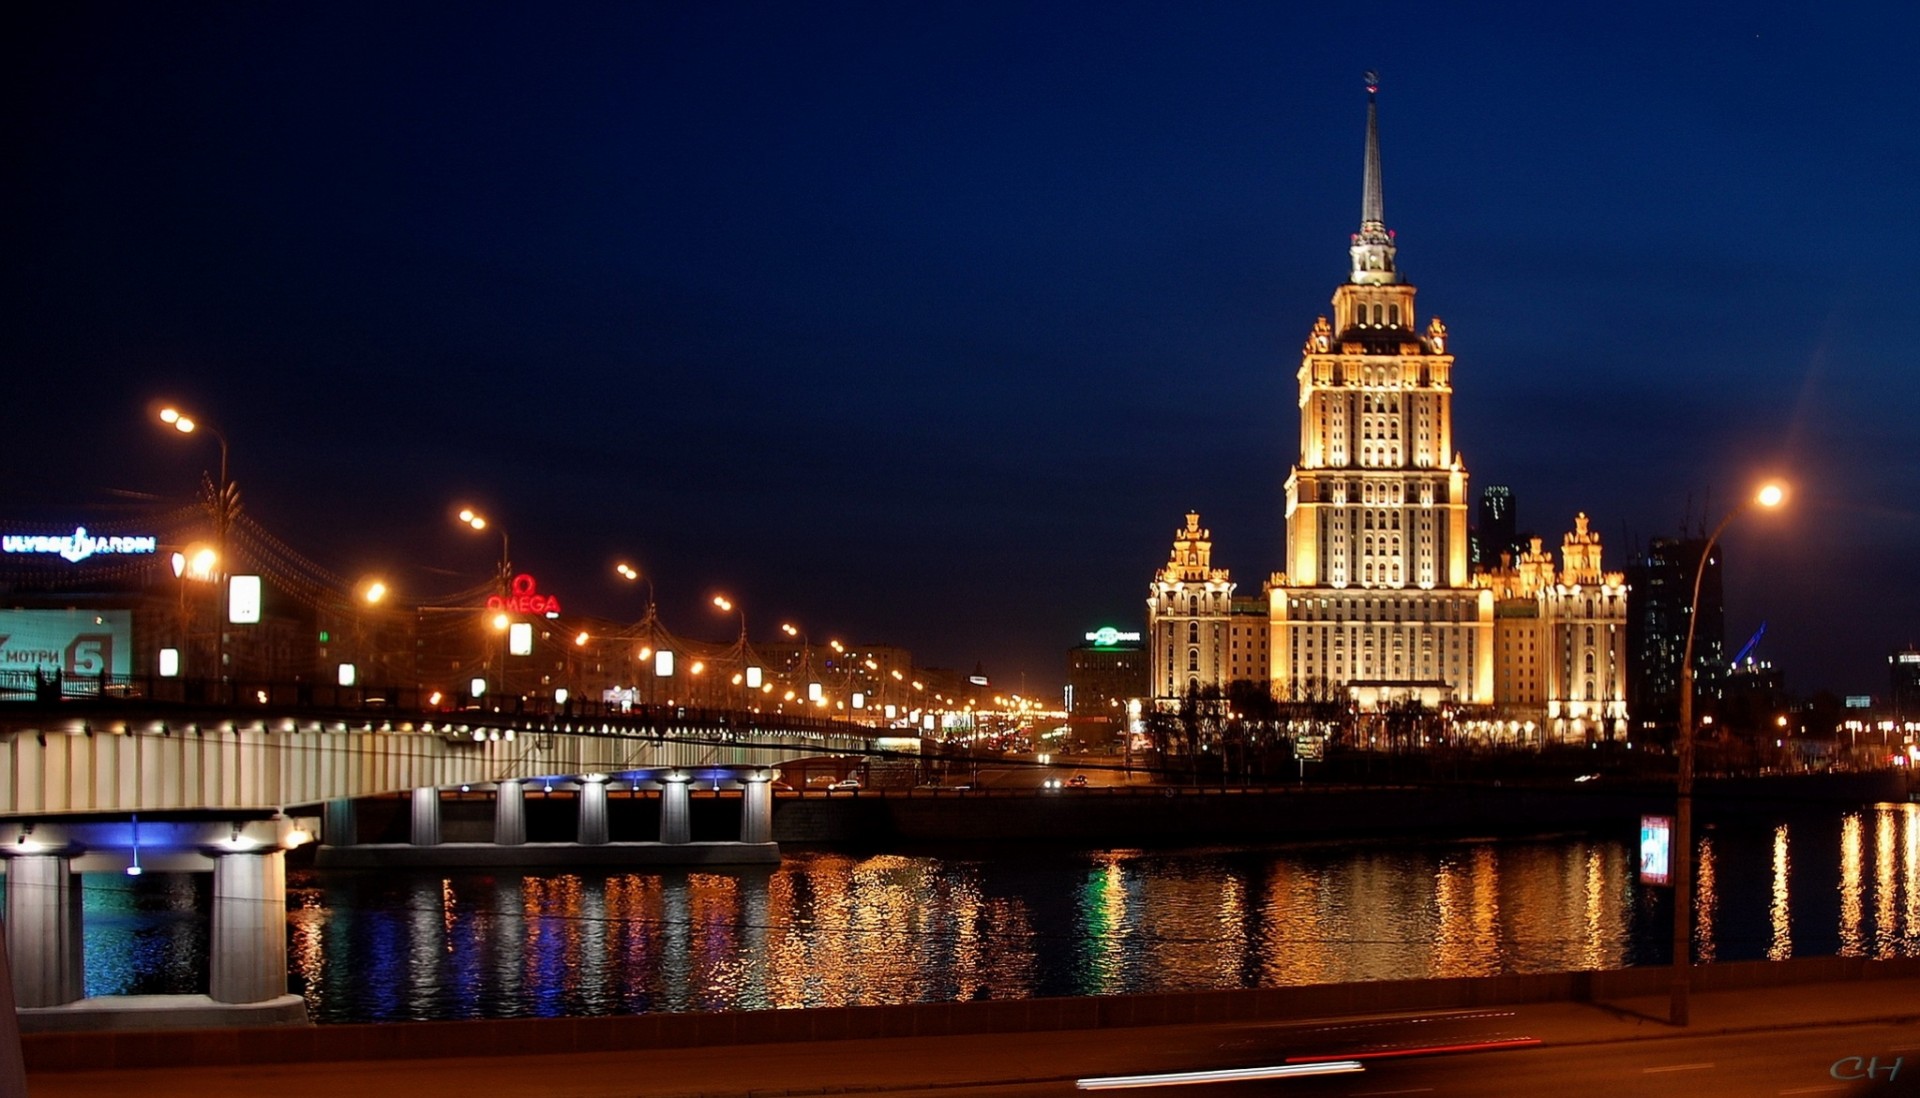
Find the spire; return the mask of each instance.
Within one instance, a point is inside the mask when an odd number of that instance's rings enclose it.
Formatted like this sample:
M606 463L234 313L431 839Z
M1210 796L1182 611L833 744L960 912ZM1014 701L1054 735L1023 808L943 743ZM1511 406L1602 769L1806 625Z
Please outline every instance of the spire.
M1378 88L1378 74L1369 71L1366 75L1368 96L1362 223L1362 229L1376 228L1384 231L1383 197L1378 136L1376 99Z
M1385 284L1399 281L1394 265L1395 247L1392 234L1385 227L1378 132L1376 97L1379 85L1378 74L1370 71L1365 76L1368 95L1367 124L1364 170L1362 222L1360 232L1353 235L1350 250L1353 265L1349 281L1358 284Z

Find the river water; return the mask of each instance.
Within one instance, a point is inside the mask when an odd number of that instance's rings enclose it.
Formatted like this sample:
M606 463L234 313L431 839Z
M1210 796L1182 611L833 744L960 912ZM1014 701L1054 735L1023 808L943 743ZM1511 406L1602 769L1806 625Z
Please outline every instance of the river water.
M1631 834L1621 836L1349 846L1080 851L991 849L935 854L790 853L777 868L623 873L358 873L295 871L289 873L289 978L319 1023L750 1009L1192 990L1667 964L1671 896L1636 883ZM1885 805L1717 826L1699 835L1695 952L1707 961L1842 955L1920 955L1920 805ZM89 995L205 991L210 874L87 877L84 882Z

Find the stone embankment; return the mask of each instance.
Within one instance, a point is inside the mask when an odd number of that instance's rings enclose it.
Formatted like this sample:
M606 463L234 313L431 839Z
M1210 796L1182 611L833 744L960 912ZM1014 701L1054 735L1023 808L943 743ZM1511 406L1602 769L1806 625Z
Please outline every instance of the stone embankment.
M1018 841L1072 844L1175 844L1320 841L1414 837L1489 837L1635 829L1642 814L1673 811L1673 786L1657 782L1599 780L1583 782L1426 784L1401 786L1303 786L1260 789L1133 786L1004 791L891 791L775 799L774 840L780 844L881 845ZM1803 807L1907 801L1911 792L1904 772L1880 772L1706 780L1697 784L1696 806L1702 820L1776 815Z

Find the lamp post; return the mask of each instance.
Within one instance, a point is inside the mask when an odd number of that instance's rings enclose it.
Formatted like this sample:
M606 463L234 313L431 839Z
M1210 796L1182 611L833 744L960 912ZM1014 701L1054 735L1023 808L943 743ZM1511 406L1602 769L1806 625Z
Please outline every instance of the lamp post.
M810 641L805 631L790 623L783 623L780 627L781 631L789 637L800 640L802 644L801 662L797 670L798 680L801 684L802 707L814 701L807 686L811 672L811 664ZM795 676L791 671L787 679L790 685L795 681Z
M654 670L646 664L654 655L652 643L655 638L655 598L654 585L650 575L644 575L628 563L622 561L615 564L614 571L628 583L644 583L646 587L646 603L642 619L633 629L622 634L630 643L635 634L644 634L647 643L639 650L638 658L643 662L636 675L636 683L642 706L649 703L652 692L648 685L648 679L655 677ZM633 650L628 647L628 658L632 658Z
M644 582L646 586L646 610L645 619L650 619L654 612L654 595L653 582L649 576L643 574L625 562L615 564L615 572L629 582Z
M723 595L715 595L710 603L723 613L737 612L739 616L740 630L737 644L739 653L739 669L737 680L741 687L741 696L740 703L742 712L747 709L746 698L747 689L748 641L746 619L743 607L737 607L735 603Z
M219 585L216 643L217 675L224 682L228 676L226 643L229 606L229 577L228 546L230 525L238 509L238 492L229 480L229 444L225 434L209 423L205 423L174 407L170 406L161 409L158 415L159 421L185 436L203 430L214 437L220 446L219 476L213 487L211 507L216 542L213 574Z
M501 553L497 580L499 592L503 598L511 594L511 566L509 537L504 527L493 525L501 540ZM458 521L477 532L483 532L489 528L491 520L470 508L462 508L457 514ZM507 659L503 651L500 662L499 684L503 693L507 692ZM503 615L496 615L491 622L494 632L505 634L509 623ZM487 643L489 649L495 647L498 642L490 639Z
M380 657L378 639L381 624L376 615L373 632L375 639L374 644L368 645L364 614L375 613L389 593L389 586L380 578L369 578L358 587L358 598L354 602L355 649L358 659L372 664L373 678L380 680L375 685L386 685L384 662Z
M492 527L499 533L502 545L498 580L502 596L511 592L511 566L508 535L503 527L496 525ZM463 508L458 514L458 520L476 531L484 531L490 526L490 520L469 508Z
M1786 495L1781 485L1769 483L1750 499L1726 513L1707 540L1697 563L1688 616L1688 630L1683 648L1680 680L1677 797L1673 844L1674 921L1673 926L1673 968L1670 989L1670 1023L1676 1026L1688 1026L1691 977L1692 864L1693 709L1694 673L1692 659L1702 580L1714 548L1722 533L1735 518L1755 506L1771 509L1780 506Z

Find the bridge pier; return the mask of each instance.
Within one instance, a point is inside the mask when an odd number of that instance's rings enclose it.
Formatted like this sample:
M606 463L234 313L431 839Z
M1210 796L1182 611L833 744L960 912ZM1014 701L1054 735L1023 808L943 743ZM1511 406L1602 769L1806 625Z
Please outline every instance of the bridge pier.
M593 774L581 778L578 799L578 814L576 834L576 842L583 845L600 845L609 842L609 832L607 794L608 784L605 775Z
M436 787L420 787L412 790L411 801L409 841L414 846L435 846L441 843L441 817L439 791Z
M772 774L767 771L755 771L741 776L742 790L740 829L740 842L745 843L767 843L772 841L772 799L771 792Z
M9 853L5 930L17 1007L23 1008L61 1006L85 998L82 898L79 879L72 873L72 856L79 851L69 847L49 852Z
M692 776L680 771L674 771L661 777L660 842L664 844L685 844L691 842L690 791Z
M510 846L524 845L526 841L524 782L517 780L505 780L497 783L493 842L497 845Z
M326 844L333 846L350 846L358 842L355 802L350 798L337 798L326 801L323 806L322 839Z
M286 920L286 895L284 853L278 848L215 852L209 993L216 1002L240 1004L268 1002L287 995Z

